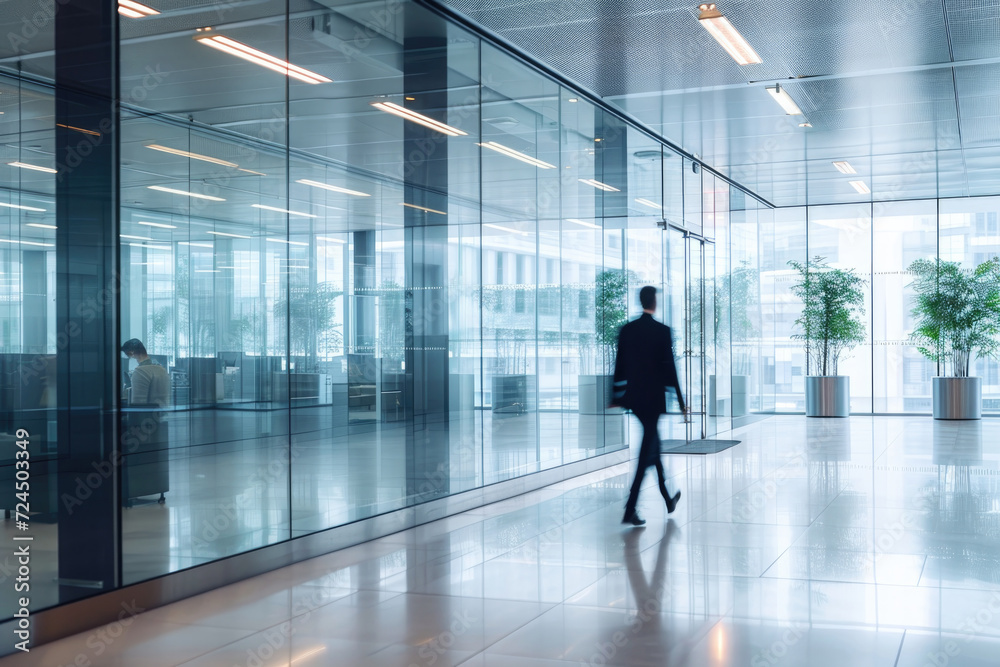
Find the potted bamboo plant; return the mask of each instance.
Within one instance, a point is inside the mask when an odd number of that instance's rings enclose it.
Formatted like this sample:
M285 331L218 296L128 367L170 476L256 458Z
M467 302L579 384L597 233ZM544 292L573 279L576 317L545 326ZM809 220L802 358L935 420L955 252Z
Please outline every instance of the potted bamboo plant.
M749 412L749 399L753 357L751 342L759 333L756 323L755 310L759 303L759 272L744 259L729 273L720 276L716 283L714 304L716 341L724 341L727 327L730 335L729 346L732 351L731 364L731 417L741 417ZM725 413L716 407L716 375L709 375L710 408L721 415Z
M971 269L962 269L959 263L939 260L916 260L908 268L916 277L911 286L916 293L915 304L912 312L917 320L911 338L920 353L937 363L942 374L932 379L933 415L934 419L981 419L982 378L969 376L973 356L995 357L1000 349L1000 259L995 257Z
M862 318L864 314L864 286L868 283L852 270L831 267L819 256L804 263L790 261L789 265L799 272L799 280L792 288L792 292L803 301L802 313L795 323L803 332L792 337L806 342L807 360L805 389L806 399L806 415L810 417L848 417L850 412L849 376L838 375L838 363L842 355L865 341L866 333Z
M519 286L509 289L501 284L483 288L483 308L486 321L493 334L495 354L491 376L491 393L492 411L499 414L520 415L534 411L536 386L535 375L528 375L528 343L533 337L532 324L534 307L517 309L517 301L522 300L527 303L529 290Z
M597 364L597 374L593 375L584 374L579 376L579 409L581 414L621 413L621 409L606 407L611 403L613 376L619 331L628 319L628 284L636 278L632 272L618 269L604 270L597 276L595 282L594 340L596 344Z

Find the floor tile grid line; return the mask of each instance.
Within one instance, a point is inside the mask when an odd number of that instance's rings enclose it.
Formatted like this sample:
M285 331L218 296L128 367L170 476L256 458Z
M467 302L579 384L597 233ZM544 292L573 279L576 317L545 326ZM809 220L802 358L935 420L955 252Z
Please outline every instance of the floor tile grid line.
M536 534L528 536L521 542L511 546L504 551L482 561L475 566L480 566L495 561L516 550L523 547L526 543L533 539L537 539L548 531L555 529L562 529L578 521L585 519L591 515L606 511L606 507L596 507L596 508L570 520L555 524L541 530ZM544 504L558 499L564 499L567 493L579 488L583 488L587 484L582 485L571 489L565 489L557 496L547 498L539 503L535 507L541 508ZM427 565L436 562L452 561L462 558L463 554L457 554L453 555L447 554L434 561L428 561ZM456 597L452 594L444 593L438 593L427 591L421 591L422 595L449 597ZM474 509L468 512L459 514L454 516L462 516L464 515L477 516ZM483 520L477 522L466 527L481 525L485 520L492 517L482 517ZM493 598L482 596L482 599L487 600L504 601L500 598ZM395 535L403 534L416 529L412 528L395 533ZM500 511L496 516L503 516L504 512ZM430 524L426 524L424 527L433 525L434 521ZM540 508L537 513L544 513ZM349 567L357 563L344 566ZM533 491L527 493L537 493ZM619 528L616 523L615 528ZM439 520L443 521L448 518Z
M918 625L912 622L903 623L874 621L874 622L861 621L854 623L843 620L829 620L823 621L809 620L809 628L867 628L875 631L908 630L912 633L930 634L961 638L970 636L970 632L956 629L945 629L939 626L925 625ZM892 583L872 583L850 582L818 578L769 578L772 580L809 585L814 584L826 584L834 586L847 585L870 588L876 596L884 595L889 596L891 591L902 591L915 588L909 585ZM962 592L973 593L982 592L981 589L951 589L943 587L936 589L939 594L945 592ZM761 617L738 615L733 609L726 613L733 614L733 618L751 621L761 621ZM758 578L748 575L724 577L734 581L741 580L753 580ZM998 649L1000 649L1000 634L982 635L987 639L998 642Z
M891 450L906 434L906 430L901 430L892 438L888 441L877 456L874 455L874 442L873 445L873 470L883 458L887 458ZM873 440L875 435L873 432Z
M503 558L512 552L522 547L524 543L510 547L505 551L483 560L472 567L480 567L499 560ZM449 598L465 596L448 593L421 590L418 594L428 596ZM435 561L428 561L427 565L436 562L453 561L462 558L461 554L449 558L443 557ZM501 602L508 601L506 598L498 598L482 595L476 598L478 599ZM591 514L595 514L604 510L598 509L574 520L584 519ZM363 590L370 591L385 590L380 588L362 589ZM560 604L573 595L571 594L557 604ZM574 522L570 522L557 527L561 528Z
M795 548L795 543L805 535L809 529L825 511L829 509L832 504L842 495L842 491L839 491L824 507L822 511L818 512L815 518L807 526L803 526L801 532L792 541L759 576L759 578L766 578L767 572L771 570L775 565L790 549ZM772 578L783 578L781 577L769 577Z
M926 568L929 558L928 554L924 554L924 560L919 574L915 585L919 587L921 584Z
M327 605L321 605L300 614L291 616L286 619L274 624L258 630L249 631L246 635L232 641L212 647L207 650L180 663L178 663L173 667L182 667L186 665L194 663L211 654L224 650L229 647L240 643L251 637L275 631L281 632L282 627L288 625L293 624L295 620L307 614L312 614ZM331 600L328 604L332 604L338 600ZM290 590L288 593L291 598L292 594Z
M486 654L488 650L532 623L544 615L561 605L561 603L550 605L536 616L528 620L514 628L510 631L487 646L484 646L482 650L475 653L468 658L457 663L455 667L459 667L464 664L466 664L477 657Z
M915 586L919 587L929 558L928 554L923 554L924 559L923 560L920 572L917 579ZM919 553L914 555L920 555Z
M718 454L732 458L740 448L748 450L755 443L747 441L752 435L752 430L761 422L756 423L721 432L718 436L729 435L730 439L740 439L741 443ZM763 480L759 479L748 483L730 496L712 507L706 509L704 513L692 517L688 523L700 520L726 502L731 500L741 493ZM803 454L797 454L790 457L779 466L767 473L767 477L773 477L790 465L801 458ZM693 459L702 463L707 461L710 455L680 455L689 461ZM684 470L668 478L668 482L677 477L700 466L686 466ZM645 489L649 485L655 485L655 481L649 481L641 488Z
M905 435L905 429L896 433L895 437L886 442L880 453L876 456L874 445L875 435L874 430L872 436L872 464L870 473L872 498L874 498L876 483L877 466L879 461L888 457L893 445ZM878 532L876 516L879 509L874 502L871 507L871 530L872 546L871 550L872 560L872 570L873 582L877 588L878 584ZM920 575L918 575L916 584L918 587L928 560L925 553L921 568ZM902 651L903 641L901 640L897 660ZM906 629L904 627L904 640Z
M538 534L527 538L524 542L512 546L505 551L482 561L477 566L484 565L499 560L512 552L522 547L529 541L542 536L548 531L556 528L563 529L572 524L583 520L595 514L606 511L606 507L598 507L581 515L539 531ZM449 593L438 593L430 591L420 591L421 595L448 597L457 597L453 594ZM616 524L609 524L607 535L620 531L620 527ZM568 489L556 496L557 497L549 498L542 502L548 502L560 498L564 498L567 492L576 489ZM500 601L504 599L485 596L481 596L476 599ZM562 604L576 593L572 593L556 604ZM651 485L655 487L657 483L655 479L647 482L647 486ZM461 557L460 555L453 558L447 560L454 560ZM658 548L658 543L649 548ZM588 605L579 605L583 607Z
M473 517L481 519L469 526L476 525L486 520L503 516L511 513L506 504L513 502L530 502L535 508L544 502L566 497L566 493L590 486L594 482L588 478L594 477L602 482L620 475L614 473L616 468L622 467L622 474L628 473L626 461L600 470L587 472L543 489L533 489L514 496L413 527L402 529L376 539L381 540L400 536L416 530L433 528L434 524L460 517ZM542 498L553 490L559 491L558 495ZM316 557L323 558L341 550L335 550ZM484 514L478 514L493 507L495 511ZM362 545L353 545L344 549L349 549ZM537 496L538 502L533 502Z
M490 558L483 560L481 564L484 565L497 560L520 548L530 540L540 537L550 530L557 529L562 529L578 521L585 519L591 515L606 511L606 508L598 508L567 522L554 526L550 527L533 537L518 545L510 547L507 551L495 555Z
M231 631L244 632L245 634L230 641L208 648L204 651L179 663L174 667L182 667L187 664L195 662L211 654L240 643L251 637L280 629L284 626L295 622L295 620L314 613L326 606L341 601L346 598L342 597L332 599L328 602L321 604L297 614L293 613L286 618L276 623L254 630L239 629L230 627L213 626L207 623L200 623L198 627L214 627ZM294 591L289 589L285 593L288 599L287 603L289 609L295 609ZM215 589L205 595L211 595L221 591L223 589Z
M182 667L188 664L193 663L209 655L244 641L253 636L261 633L271 631L291 621L287 620L260 630L254 631L250 631L246 634L232 641L223 644L208 648L201 653L175 665L173 667Z
M816 513L816 515L805 528L807 532L812 526L814 526L819 519L833 504L837 499L843 495L843 489L841 489L820 512ZM889 448L889 444L887 444L880 455L876 457L874 451L874 446L872 453L873 458L872 463L871 470L873 477L875 473L876 461L883 456L885 456ZM872 515L873 559L876 545L875 540L875 531L876 533L874 514ZM871 483L874 488L874 476ZM873 514L876 508L873 505L872 509ZM789 548L793 548L795 544L794 542ZM762 577L766 574L767 570L760 576ZM775 564L772 563L768 570ZM897 438L901 436L903 434L898 434ZM802 534L795 541L802 537ZM874 432L872 435L874 441ZM791 461L788 462L790 465Z
M333 599L312 609L306 610L298 614L292 614L284 621L257 631L252 631L240 638L221 646L214 648L209 651L198 656L195 656L186 662L192 662L203 657L209 653L213 652L244 640L249 636L277 628L279 628L286 623L290 623L307 614L312 614L321 608L338 601L337 599ZM546 499L549 500L553 500L557 498L563 498L569 492L587 486L587 482L584 482L579 485L572 488L564 489L557 497ZM421 595L435 596L440 597L464 597L462 596L457 596L450 594L427 592L422 592ZM496 598L481 596L477 598L477 600L488 601L497 601L502 602L506 600L500 598ZM404 534L408 532L416 530L417 527L402 530L393 534L395 535ZM589 515L603 510L599 508L573 520L573 521L584 518ZM344 565L341 569L352 567L357 565L365 559L361 561ZM490 559L482 561L485 563L503 556L503 554L500 554ZM293 601L291 600L292 592L288 591L289 601L289 606L293 606ZM520 495L530 495L538 492L538 490L534 490ZM461 516L466 514L473 515L474 510L467 513L460 513L454 516ZM560 528L573 522L569 521L558 525ZM423 528L433 525L435 521L420 527ZM512 546L506 553L518 548L518 546ZM452 517L447 517L437 520L443 522ZM592 474L590 472L585 474L578 477L586 477ZM331 554L324 554L315 558L323 558L324 556L328 556ZM454 560L461 557L461 555L454 557L447 560ZM504 512L500 511L496 516L502 516ZM624 464L616 464L620 466ZM337 552L329 552L333 554ZM483 523L481 521L476 523ZM567 482L572 480L566 480ZM354 547L348 547L349 549Z
M324 607L342 600L341 598L308 610L299 614L293 615L286 619L274 624L258 630L251 630L241 637L209 649L178 664L173 667L184 667L184 665L192 664L213 653L217 653L231 646L238 644L255 635L264 635L272 631L282 632L282 627L294 624L296 620L308 615L315 613ZM481 651L474 654L469 659L485 652L488 648L529 624L558 605L554 604L538 603L543 606L547 604L546 608L540 610L536 616L526 620L524 624L518 626L509 633L499 638ZM506 602L506 600L499 600L483 597L475 599L484 603L490 601ZM391 597L397 597L406 593L399 593ZM387 647L382 647L375 651L376 653ZM462 596L443 596L453 598ZM294 629L287 634L294 634ZM420 595L431 595L426 593L420 593ZM293 594L289 590L289 597Z
M859 622L854 624L843 621L826 621L810 620L806 624L809 629L854 629L869 630L877 632L886 631L898 631L915 630L911 626L895 623L875 623ZM734 620L753 622L762 622L759 617L738 614L731 610L727 614ZM916 628L920 632L938 632L927 628ZM819 580L807 580L816 583L831 583L836 584L844 582L823 582ZM763 622L770 622L781 623L786 621L769 619ZM955 633L942 633L946 635ZM798 581L808 581L806 580L794 580Z
M705 511L697 515L692 515L684 525L697 521L700 521L724 504L731 501L739 495L764 480L759 479L748 483L714 505L705 509ZM781 465L768 473L766 477L771 478L777 475L779 471L784 470L800 457L796 456L790 458ZM723 455L730 454L740 447L749 446L745 441L740 444L722 453ZM655 481L651 481L642 487L643 491L648 486L656 486ZM756 524L748 521L746 525L770 525L768 524ZM705 455L698 458L705 459L710 455ZM679 476L684 473L679 473L673 477ZM690 472L689 468L682 472Z
M856 623L851 623L841 620L810 620L806 623L809 629L860 629L878 632L885 631L912 631L961 637L966 636L960 633L944 632L928 627L915 628L911 625L899 623L883 623L877 622L873 623L861 621ZM735 620L758 622L763 620L756 616L736 614L734 607L725 614ZM838 585L845 582L816 579L789 579L785 581L803 582L809 584L813 583ZM864 584L873 587L909 588L904 586L884 584ZM766 621L780 623L781 620ZM754 578L752 577L736 577L740 578Z
M899 667L899 662L901 654L902 654L903 646L905 642L908 629L904 629L903 634L901 638L895 661L893 667Z

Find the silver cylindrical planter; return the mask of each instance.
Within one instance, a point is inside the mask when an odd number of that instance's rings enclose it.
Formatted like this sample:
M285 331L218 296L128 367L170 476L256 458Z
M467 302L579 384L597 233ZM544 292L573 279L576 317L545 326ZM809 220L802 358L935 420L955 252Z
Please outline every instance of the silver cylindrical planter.
M805 379L806 417L848 417L850 413L850 395L849 376L807 376Z
M933 418L944 420L976 420L981 419L982 393L982 380L978 377L933 377L932 381L933 403Z

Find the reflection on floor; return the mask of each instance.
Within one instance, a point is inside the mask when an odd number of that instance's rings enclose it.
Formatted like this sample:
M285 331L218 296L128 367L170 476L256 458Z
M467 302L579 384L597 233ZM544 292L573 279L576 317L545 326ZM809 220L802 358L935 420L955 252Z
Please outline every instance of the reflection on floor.
M854 417L847 420L815 420L781 415L733 432L742 444L714 456L666 456L670 485L685 494L670 521L649 477L638 510L649 522L642 530L619 525L629 472L620 466L293 566L169 606L8 659L10 665L67 665L82 655L94 665L306 667L344 665L510 667L558 667L562 665L859 665L885 667L996 664L1000 637L1000 421L941 423L926 418Z

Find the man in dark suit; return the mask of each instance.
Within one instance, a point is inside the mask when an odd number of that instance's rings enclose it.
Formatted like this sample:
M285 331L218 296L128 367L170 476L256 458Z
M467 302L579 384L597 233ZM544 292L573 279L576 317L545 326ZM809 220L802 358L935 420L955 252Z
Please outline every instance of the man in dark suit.
M624 325L619 334L614 377L614 404L631 410L639 419L643 428L643 435L636 474L626 506L623 522L638 526L646 523L637 515L636 508L641 482L648 467L655 466L659 482L659 489L666 502L668 513L672 513L681 495L679 491L671 498L665 484L665 474L661 459L658 425L659 416L666 413L666 388L673 388L682 412L687 413L680 386L673 354L671 329L653 318L657 306L656 287L646 286L640 290L640 300L643 310L641 317Z

